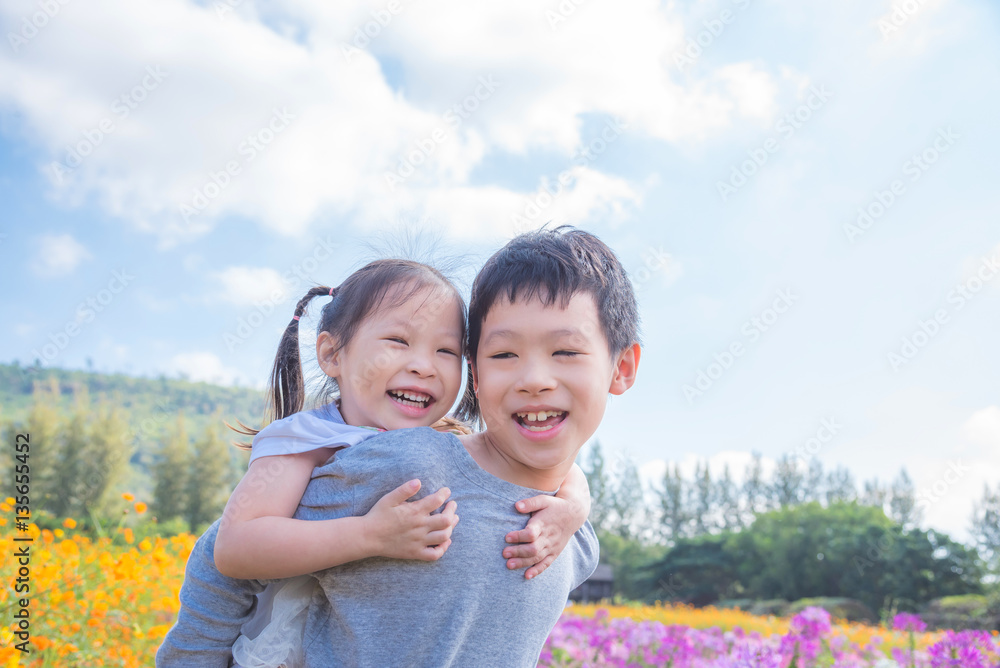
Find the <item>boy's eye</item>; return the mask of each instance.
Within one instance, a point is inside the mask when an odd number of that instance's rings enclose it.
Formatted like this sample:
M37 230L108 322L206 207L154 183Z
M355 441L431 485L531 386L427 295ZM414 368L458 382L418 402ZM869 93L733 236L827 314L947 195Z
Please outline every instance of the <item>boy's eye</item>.
M555 352L554 355L572 356L576 356L580 354L580 353L576 351L561 350Z
M403 345L407 345L407 344L406 340L405 340L400 337L386 337L385 341L386 340L402 344Z
M444 349L439 349L438 352L447 354L449 355L458 356L458 353L451 349L443 348Z

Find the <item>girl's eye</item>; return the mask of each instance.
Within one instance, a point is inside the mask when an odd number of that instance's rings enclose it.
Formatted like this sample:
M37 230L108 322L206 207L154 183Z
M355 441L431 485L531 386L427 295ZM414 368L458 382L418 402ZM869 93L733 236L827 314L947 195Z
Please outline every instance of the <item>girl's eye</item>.
M386 340L398 343L403 345L407 345L407 342L403 339L399 337L387 337Z
M510 359L516 356L512 353L503 352L505 353L498 353L490 356L489 359Z

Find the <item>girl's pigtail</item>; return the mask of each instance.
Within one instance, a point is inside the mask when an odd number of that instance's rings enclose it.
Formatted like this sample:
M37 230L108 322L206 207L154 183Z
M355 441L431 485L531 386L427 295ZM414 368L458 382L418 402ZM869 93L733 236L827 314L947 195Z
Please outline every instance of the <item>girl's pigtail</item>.
M304 383L299 344L299 328L300 318L306 314L308 305L315 296L335 296L339 288L313 287L297 304L292 318L288 323L280 341L270 376L267 401L265 412L265 425L293 414L302 410L305 398ZM252 437L260 431L237 421L238 427L228 426L238 433ZM251 444L237 442L233 444L242 449L251 449Z

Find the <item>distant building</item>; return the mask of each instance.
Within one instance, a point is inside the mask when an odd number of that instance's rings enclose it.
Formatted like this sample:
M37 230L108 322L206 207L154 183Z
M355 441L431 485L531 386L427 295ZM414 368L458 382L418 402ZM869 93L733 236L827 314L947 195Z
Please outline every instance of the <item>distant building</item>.
M613 595L613 586L614 578L611 566L600 563L592 575L583 583L569 594L570 600L583 603L599 601L603 599L611 599Z

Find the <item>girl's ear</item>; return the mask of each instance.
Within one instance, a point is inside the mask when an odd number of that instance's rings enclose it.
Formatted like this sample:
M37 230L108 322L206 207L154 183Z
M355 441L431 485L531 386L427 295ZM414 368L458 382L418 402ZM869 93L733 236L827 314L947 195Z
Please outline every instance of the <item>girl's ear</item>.
M616 395L621 395L634 384L641 355L641 349L639 343L634 343L620 353L614 367L614 373L609 390L609 393Z
M337 378L341 375L340 368L341 354L342 350L338 350L338 342L327 330L319 333L317 339L316 348L317 358L319 365L326 375L333 378Z

